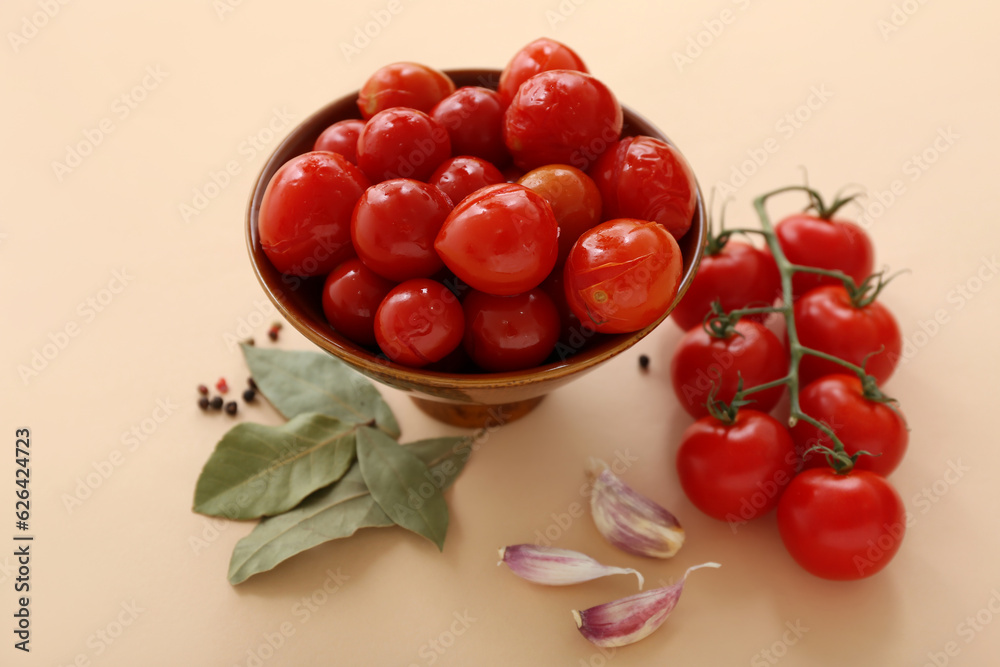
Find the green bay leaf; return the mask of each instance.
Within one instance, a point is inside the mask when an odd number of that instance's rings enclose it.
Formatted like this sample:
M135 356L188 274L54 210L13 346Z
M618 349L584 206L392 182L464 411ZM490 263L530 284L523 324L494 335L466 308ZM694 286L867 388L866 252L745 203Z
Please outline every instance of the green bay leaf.
M235 519L249 519L281 513L295 506L311 493L341 478L354 462L357 425L320 414L302 414L280 426L268 426L250 423L241 423L234 427L221 439L201 472L195 488L194 510L199 513Z
M340 481L311 495L296 508L281 515L262 520L252 532L237 543L232 556L229 569L229 582L235 585L258 573L270 570L288 558L325 542L350 536L362 528L391 526L395 524L372 498L364 481L359 464L355 463ZM463 468L470 452L467 438L445 437L414 442L406 447L427 465L432 478L439 481L442 489L451 485Z
M449 520L447 506L439 487L434 483L427 465L417 456L381 431L367 427L360 427L357 437L357 452L359 465L365 481L375 501L395 523L430 540L442 550Z
M243 345L242 350L253 378L263 395L287 418L310 412L322 413L354 424L367 424L373 422L392 437L399 437L400 430L392 411L372 383L339 360L329 354L303 351L289 351L256 347L252 345Z

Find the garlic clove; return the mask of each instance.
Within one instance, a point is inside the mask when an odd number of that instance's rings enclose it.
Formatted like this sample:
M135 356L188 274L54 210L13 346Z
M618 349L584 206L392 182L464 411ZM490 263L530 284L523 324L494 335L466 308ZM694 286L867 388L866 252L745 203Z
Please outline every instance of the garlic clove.
M662 625L675 607L681 595L685 581L690 572L704 567L719 568L719 563L709 562L689 568L678 582L671 585L650 590L581 611L573 610L572 614L580 632L587 640L599 647L619 647L634 643L646 637Z
M570 585L616 574L635 574L638 579L640 591L644 583L643 576L637 570L604 565L584 554L570 550L529 544L506 546L499 551L501 560L498 564L506 563L512 572L524 579L539 584L555 586Z
M589 474L593 481L590 499L593 519L600 533L612 544L629 553L642 556L661 558L669 558L675 555L683 544L686 534L675 516L653 501L637 492L619 479L603 461L593 460Z

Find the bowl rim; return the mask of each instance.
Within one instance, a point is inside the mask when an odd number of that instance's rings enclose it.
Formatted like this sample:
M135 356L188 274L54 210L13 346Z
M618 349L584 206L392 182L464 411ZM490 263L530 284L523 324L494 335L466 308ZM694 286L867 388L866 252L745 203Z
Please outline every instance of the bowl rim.
M260 201L270 175L289 158L279 158L289 145L301 142L306 134L312 134L314 123L330 114L334 108L356 99L359 91L353 91L326 104L295 126L274 149L257 175L251 188L245 216L245 237L253 271L268 298L286 320L315 345L362 371L379 376L391 375L393 380L418 387L445 389L492 389L542 383L592 368L632 347L650 333L666 319L689 288L700 263L707 239L707 223L702 192L695 176L696 206L689 233L695 233L695 256L681 278L677 294L671 304L657 320L639 331L612 335L609 339L565 359L516 371L461 374L407 367L375 354L346 340L338 340L339 335L326 323L326 331L322 331L304 319L287 304L291 301L265 277L259 258L267 259L260 245L256 222ZM501 70L485 68L443 70L451 79L477 77L482 83L498 78ZM681 150L653 124L627 106L622 104L626 117L655 130L671 146Z

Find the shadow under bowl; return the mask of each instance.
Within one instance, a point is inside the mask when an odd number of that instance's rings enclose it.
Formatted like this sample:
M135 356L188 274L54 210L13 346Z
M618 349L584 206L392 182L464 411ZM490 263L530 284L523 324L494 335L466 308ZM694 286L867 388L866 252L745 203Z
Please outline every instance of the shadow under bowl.
M339 334L328 324L321 306L322 277L305 279L282 274L270 263L261 246L257 221L263 194L273 174L289 159L311 150L315 140L325 128L337 121L360 117L355 92L330 103L297 126L272 153L253 186L246 216L246 238L253 268L266 294L286 320L312 342L367 377L408 393L422 410L436 419L453 425L472 428L504 424L525 415L539 403L546 394L575 379L633 346L664 320L688 288L695 274L706 238L706 220L702 195L696 183L697 204L690 230L679 242L683 259L682 280L675 300L656 322L637 332L604 336L598 341L566 359L515 372L462 374L411 368L394 363L379 353L357 345ZM447 70L457 86L479 86L496 89L501 71L488 69ZM646 135L671 143L657 128L625 106L623 135Z

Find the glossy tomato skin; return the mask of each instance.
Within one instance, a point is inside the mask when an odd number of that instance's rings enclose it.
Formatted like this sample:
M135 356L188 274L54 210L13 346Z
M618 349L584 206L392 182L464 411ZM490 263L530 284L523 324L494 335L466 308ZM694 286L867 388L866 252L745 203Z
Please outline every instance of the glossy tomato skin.
M823 377L805 386L799 394L800 409L806 414L831 427L843 444L847 454L852 455L860 451L868 451L872 456L862 455L857 458L855 468L874 472L885 478L896 469L904 456L908 445L908 433L906 424L899 411L884 403L865 398L861 381L854 375L837 374ZM827 467L826 457L817 451L802 457L805 451L818 444L833 448L833 442L818 429L802 420L790 431L805 468Z
M481 158L463 155L448 159L441 164L430 177L428 182L443 191L456 206L468 195L486 186L506 182L505 176L492 164Z
M521 85L505 113L503 133L505 144L517 166L527 171L548 164L567 164L585 171L594 160L619 139L623 123L623 113L620 105L610 89L596 78L580 72L565 70L552 70L536 74Z
M697 201L696 181L693 172L685 159L675 148L660 140L645 136L626 137L615 143L595 161L589 172L600 192L603 204L603 218L628 217L655 221L664 226L675 238L680 239L690 228Z
M588 71L582 59L568 46L549 38L540 38L530 43L517 52L501 73L498 90L502 103L505 108L514 97L521 84L536 74L550 70L572 70L587 73Z
M359 169L340 154L328 152L310 152L292 158L277 170L267 185L259 211L258 224L261 246L274 267L283 273L300 276L326 275L341 262L354 254L350 239L350 219L355 204L369 185L369 181Z
M806 214L797 214L784 219L776 225L775 230L778 241L787 259L794 264L826 269L842 271L859 284L872 273L874 262L874 248L866 232L859 226L851 222L833 219L825 220ZM793 292L796 299L813 288L825 285L842 285L841 281L834 278L797 272L793 277Z
M338 153L342 155L355 165L356 163L358 137L365 124L363 120L349 119L336 122L325 129L314 142L313 151L324 151Z
M412 367L421 367L444 358L454 351L461 343L464 333L465 319L461 304L448 288L433 280L422 278L407 281L396 286L388 293L376 312L374 331L379 348L393 361Z
M465 198L446 219L435 242L435 247L443 261L456 276L477 290L500 296L509 296L530 290L539 285L551 271L556 261L558 228L551 208L543 198L521 185L505 183L485 187Z
M735 526L762 516L777 506L782 493L796 473L797 458L791 437L783 425L765 413L745 408L740 410L733 424L725 424L710 416L699 419L683 433L677 456L677 467L681 485L690 501L707 515Z
M675 239L658 224L650 221L623 218L604 222L583 233L571 249L564 267L564 287L569 307L580 320L588 322L599 333L625 333L639 330L658 320L674 300L680 283L682 267L681 253Z
M409 178L425 181L441 163L451 155L450 141L446 130L426 114L418 110L406 108L391 108L380 112L369 119L359 135L357 149L357 164L373 183L398 178Z
M503 167L511 160L503 141L502 130L505 106L496 91L480 87L462 87L438 103L431 111L430 116L448 131L454 155L467 155L481 158L499 167Z
M407 107L428 113L439 102L455 90L455 86L451 79L441 71L421 64L409 62L399 62L384 66L375 72L360 89L357 103L363 117L367 120L383 110L394 107Z
M470 292L462 303L466 318L464 346L467 353L480 367L489 372L505 372L525 369L541 364L552 352L559 336L560 324L557 308L546 293L540 287L521 294L510 296L496 296L477 291Z
M809 572L819 577L832 580L854 580L868 577L882 570L896 554L905 534L905 509L899 494L889 482L871 471L855 469L841 476L828 467L803 471L793 479L786 489L778 504L777 519L780 534L785 547L797 563Z
M867 355L878 352L869 358L865 367L868 374L874 377L879 385L884 384L892 374L900 357L902 342L897 322L887 308L877 301L862 308L855 308L844 286L822 286L812 290L795 302L793 311L800 344L860 366ZM804 355L800 364L800 382L806 384L823 376L843 372L843 366L809 355Z
M687 291L671 313L671 317L685 331L702 325L713 301L719 300L724 311L729 312L738 308L771 306L781 291L780 273L773 258L769 253L748 244L729 240L718 254L703 256L696 274ZM767 315L752 315L745 318L762 323Z
M785 347L773 332L757 322L741 320L735 325L736 333L725 339L714 338L702 327L693 328L681 338L671 362L671 380L676 395L683 408L696 419L709 415L705 405L713 382L718 388L716 398L730 404L736 392L741 376L745 389L783 378L788 372L788 355ZM774 408L784 391L783 385L748 395L754 402L749 407L766 413Z
M435 186L410 179L395 179L382 182L371 187L362 195L353 212L350 238L359 257L371 270L396 283L410 279L430 277L444 266L434 248L434 241L442 224L452 209L452 204L449 198Z
M601 222L602 204L600 194L592 179L580 170L568 165L553 164L537 168L523 175L517 182L531 189L543 197L552 207L559 229L559 252L556 266L561 267L574 244L581 234Z
M340 265L329 274L325 282L322 295L322 307L328 321L338 332L359 345L374 346L376 342L374 331L375 312L395 283L377 274L370 269L357 257L348 260Z

